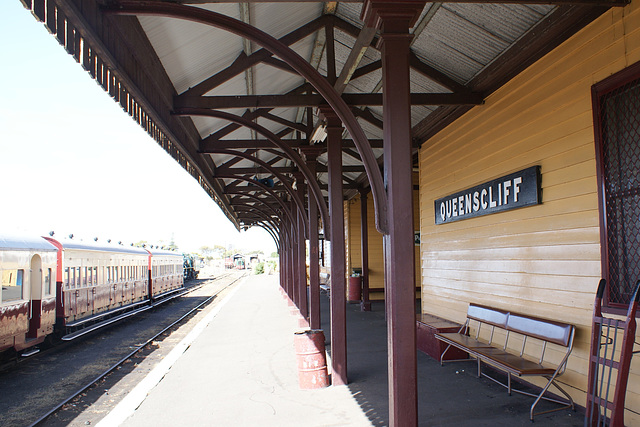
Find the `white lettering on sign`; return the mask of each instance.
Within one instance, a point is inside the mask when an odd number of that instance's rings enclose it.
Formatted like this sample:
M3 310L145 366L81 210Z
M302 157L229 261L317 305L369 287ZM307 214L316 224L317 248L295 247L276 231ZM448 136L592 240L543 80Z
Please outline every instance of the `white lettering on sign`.
M440 199L435 202L436 216L436 223L443 223L512 209L541 203L540 196L540 174L538 165L476 186Z
M519 186L522 184L522 177L516 177L518 178L514 178L513 183L514 181L514 201L517 202L518 200L518 194L520 190Z
M503 183L504 189L504 204L507 204L508 202L509 189L511 188L511 181L509 180L510 181L506 181Z

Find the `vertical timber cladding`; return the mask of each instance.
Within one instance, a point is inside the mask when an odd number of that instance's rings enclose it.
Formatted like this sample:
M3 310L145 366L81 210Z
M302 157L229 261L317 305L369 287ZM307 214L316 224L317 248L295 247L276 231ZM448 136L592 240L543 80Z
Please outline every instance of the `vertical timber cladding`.
M456 221L534 205L541 203L541 183L540 166L534 166L525 169L439 199L434 202L435 212L435 223L439 225Z

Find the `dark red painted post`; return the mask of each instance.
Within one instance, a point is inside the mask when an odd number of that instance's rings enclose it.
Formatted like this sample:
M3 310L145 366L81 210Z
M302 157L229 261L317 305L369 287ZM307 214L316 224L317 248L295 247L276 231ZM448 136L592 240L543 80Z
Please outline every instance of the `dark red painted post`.
M294 215L293 221L290 225L291 235L292 235L291 264L291 285L294 304L300 309L300 298L299 275L299 253L298 249L299 241L299 233L297 221L298 216L297 209L291 200L290 208Z
M296 209L297 213L297 266L298 274L296 282L299 297L298 306L302 315L306 319L308 319L307 281L306 266L306 242L304 232L304 228L305 218L307 215L306 211L302 210ZM295 177L298 196L304 201L305 185L304 176L301 174L296 174Z
M281 233L283 236L282 243L283 241L282 249L281 260L281 265L280 265L282 281L282 286L285 292L290 298L289 281L289 254L290 246L288 234L286 230L287 226L286 219L281 228Z
M321 329L320 304L319 267L319 249L318 226L318 208L313 197L309 196L308 201L309 229L309 282L310 292L309 305L310 329ZM311 172L315 177L316 169L316 162L317 154L303 149L305 155L305 159Z
M293 244L294 240L294 236L292 228L290 221L287 221L287 226L289 237L289 241L287 255L287 289L290 300L295 304L293 282L294 284L293 263L293 258L294 248Z
M320 107L327 123L327 146L329 189L329 203L331 239L331 290L330 295L331 339L332 385L347 385L346 314L345 244L344 237L344 212L342 182L342 134L343 130L341 122L331 109Z
M391 426L408 427L417 425L417 393L416 360L413 207L412 164L411 151L412 147L411 130L409 57L411 36L409 30L424 8L425 1L386 1L366 0L363 10L363 19L367 25L381 30L383 77L383 112L385 172L388 202L389 234L387 238L388 262L386 266L388 271L385 295L388 309L389 413Z
M360 189L361 203L361 254L362 276L362 292L361 311L371 311L371 303L369 299L369 280L368 263L369 259L368 252L368 223L367 198L368 190Z

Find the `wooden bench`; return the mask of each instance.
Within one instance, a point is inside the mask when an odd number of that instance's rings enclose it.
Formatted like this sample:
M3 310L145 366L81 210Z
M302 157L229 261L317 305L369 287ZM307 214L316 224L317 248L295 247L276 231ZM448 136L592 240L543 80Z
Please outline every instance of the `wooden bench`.
M571 325L475 304L469 304L466 321L457 333L437 333L436 338L446 343L447 347L440 358L443 364L449 347L467 351L471 357L477 359L478 377L483 376L506 387L510 395L512 391L536 397L530 409L530 418L533 422L535 408L541 399L559 403L562 407L538 413L540 414L568 408L575 409L574 403L570 395L554 381L565 372L568 358L572 350L575 327ZM545 378L547 382L538 395L513 388L511 384L512 375L523 377L539 376ZM481 363L485 363L507 374L507 385L482 372ZM561 354L561 360L555 363L544 358L548 343L557 347ZM566 401L550 396L544 396L552 384L566 397ZM504 331L504 338L498 342L494 338L496 329ZM471 326L476 326L475 336L469 336ZM539 346L527 345L528 340L538 342ZM519 352L512 349L514 342L519 346ZM488 336L482 333L488 328Z

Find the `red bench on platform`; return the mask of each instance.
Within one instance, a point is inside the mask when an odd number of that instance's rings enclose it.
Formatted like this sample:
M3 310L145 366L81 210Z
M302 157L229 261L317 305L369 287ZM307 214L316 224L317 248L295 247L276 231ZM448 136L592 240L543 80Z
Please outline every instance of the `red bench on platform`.
M461 325L430 314L416 314L416 344L418 349L436 360L440 360L447 347L445 343L436 338L436 333L444 333L459 332ZM447 353L444 360L450 361L454 360L469 359L468 353L453 347Z

